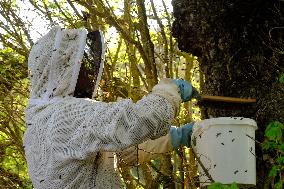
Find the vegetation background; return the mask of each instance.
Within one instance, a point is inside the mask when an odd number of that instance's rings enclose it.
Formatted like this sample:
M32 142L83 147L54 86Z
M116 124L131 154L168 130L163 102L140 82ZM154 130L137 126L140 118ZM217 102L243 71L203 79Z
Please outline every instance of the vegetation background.
M106 35L107 49L103 79L100 88L99 100L107 102L116 100L120 98L130 98L135 102L148 92L163 77L175 78L183 78L189 81L204 94L250 98L258 98L258 103L252 106L241 106L222 104L207 104L197 105L195 101L183 104L179 115L173 123L178 126L202 118L222 116L240 116L254 118L257 122L259 127L256 144L257 150L257 165L258 171L257 188L283 188L284 150L283 140L284 106L284 8L282 0L258 0L254 1L236 0L215 1L207 0L173 0L172 4L167 0L156 1L152 0L1 0L0 5L0 143L0 188L32 188L32 184L28 178L22 139L25 128L24 111L28 98L27 59L30 49L39 37L47 32L52 26L57 24L67 28L74 28L85 27L89 31L99 29ZM197 165L191 149L182 148L175 152L165 154L154 160L138 166L125 166L120 162L120 173L126 187L131 189L138 188L198 188ZM217 185L211 187L224 187Z

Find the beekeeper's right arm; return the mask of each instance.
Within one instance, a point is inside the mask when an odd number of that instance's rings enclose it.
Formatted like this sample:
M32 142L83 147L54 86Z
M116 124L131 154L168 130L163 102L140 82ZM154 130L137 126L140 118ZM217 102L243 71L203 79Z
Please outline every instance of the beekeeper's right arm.
M165 79L153 88L152 92L136 103L134 103L130 100L124 100L114 103L106 103L80 99L74 99L66 105L64 103L58 108L60 109L56 115L56 125L50 135L52 139L52 143L60 155L64 158L71 158L84 159L94 155L99 151L120 151L133 145L141 143L146 140L160 137L168 133L172 122L179 107L181 100L179 87L170 79Z
M122 164L120 165L125 166L132 166L138 163L142 164L158 157L167 153L171 153L172 151L184 146L189 147L191 146L190 142L191 140L192 128L195 122L191 122L186 124L179 127L171 126L170 131L168 134L157 139L153 140L150 139L136 146L133 146L118 153L117 154L117 155L120 159Z

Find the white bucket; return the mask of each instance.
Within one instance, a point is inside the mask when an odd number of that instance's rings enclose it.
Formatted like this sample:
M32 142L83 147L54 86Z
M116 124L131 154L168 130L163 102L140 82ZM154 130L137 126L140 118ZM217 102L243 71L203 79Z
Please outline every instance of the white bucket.
M229 184L235 182L239 184L249 184L256 185L256 169L255 146L255 130L257 129L257 125L255 121L251 119L238 117L220 117L218 118L207 119L194 124L191 142L194 151L204 166L215 182L219 182L225 184ZM201 186L205 186L210 184L210 179L208 178L200 165L198 165L199 175Z

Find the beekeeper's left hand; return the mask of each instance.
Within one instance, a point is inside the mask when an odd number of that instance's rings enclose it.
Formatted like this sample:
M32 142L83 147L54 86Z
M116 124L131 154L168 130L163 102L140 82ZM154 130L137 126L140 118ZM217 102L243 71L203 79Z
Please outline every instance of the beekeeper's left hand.
M178 149L180 147L187 146L185 147L190 147L191 144L190 144L192 132L192 128L194 124L194 122L192 122L187 124L186 124L180 127L176 127L172 126L170 129L171 142L174 149Z

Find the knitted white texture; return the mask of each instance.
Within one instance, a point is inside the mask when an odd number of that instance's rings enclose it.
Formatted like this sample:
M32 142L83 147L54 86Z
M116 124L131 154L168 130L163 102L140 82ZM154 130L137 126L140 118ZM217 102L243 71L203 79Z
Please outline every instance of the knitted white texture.
M163 78L157 85L153 87L152 92L154 94L162 96L167 99L168 99L168 101L172 103L173 107L175 107L175 111L177 114L179 107L179 106L182 101L181 96L179 92L178 86L172 82L172 80L168 78Z
M83 38L86 40L84 30L62 30L58 28L54 28L33 47L29 59L29 66L32 74L31 79L31 98L37 103L30 103L25 111L27 128L24 137L24 143L29 175L35 188L42 189L80 189L101 188L109 189L122 187L118 175L114 170L112 154L108 152L117 152L149 139L159 137L167 133L175 113L177 103L181 97L173 98L177 92L167 93L157 87L154 92L136 103L128 99L113 103L98 102L93 100L76 98L69 96L74 92L75 78L77 79L78 65L77 57L81 58ZM55 37L62 35L59 46L55 51ZM52 86L52 91L47 100L43 98L48 92L48 86Z
M30 71L31 90L30 97L32 103L34 99L35 100L45 102L51 100L56 97L63 97L68 95L72 95L75 89L76 84L81 64L81 60L83 55L84 49L86 42L86 30L82 29L64 29L64 30L59 27L54 27L51 31L40 39L33 47L29 55L28 64Z
M97 171L96 181L94 181L94 170L95 159L97 152L110 151L120 151L126 148L144 141L150 138L156 138L163 135L168 132L169 126L171 121L174 117L174 109L167 99L153 94L151 94L134 104L129 100L124 100L114 103L109 103L97 102L92 100L80 99L69 97L59 100L46 106L31 106L26 109L28 127L24 137L24 141L26 156L28 162L29 174L35 187L43 189L48 188L95 188L94 183L96 184L96 188L116 188L119 184L119 179L114 171L113 164L99 164ZM102 158L98 161L103 162Z

